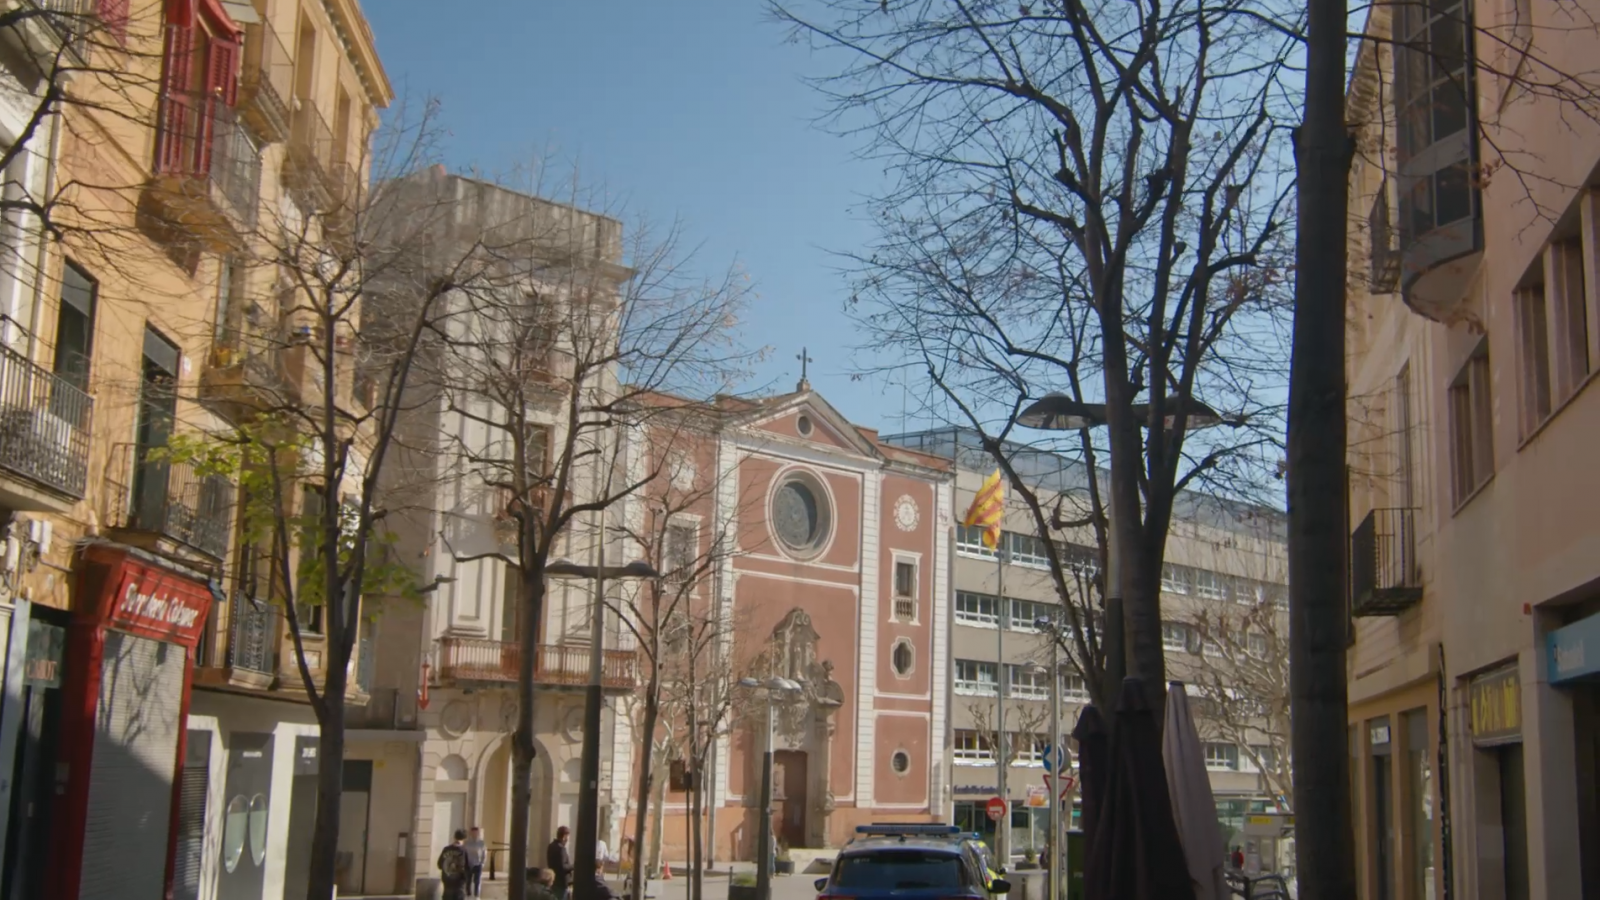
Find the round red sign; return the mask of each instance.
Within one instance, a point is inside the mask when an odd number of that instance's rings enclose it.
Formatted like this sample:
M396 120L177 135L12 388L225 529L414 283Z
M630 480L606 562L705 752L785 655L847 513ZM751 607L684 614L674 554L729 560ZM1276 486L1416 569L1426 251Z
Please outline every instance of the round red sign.
M986 807L987 815L991 820L998 821L1005 816L1007 809L1007 804L1005 800L999 797L993 797L987 802Z

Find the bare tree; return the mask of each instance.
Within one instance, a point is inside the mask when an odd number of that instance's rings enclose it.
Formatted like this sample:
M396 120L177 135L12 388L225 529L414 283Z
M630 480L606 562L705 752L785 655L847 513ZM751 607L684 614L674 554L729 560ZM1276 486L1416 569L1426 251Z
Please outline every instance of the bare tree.
M717 476L713 436L717 415L714 409L677 408L667 420L652 423L644 432L641 451L649 457L647 466L660 476L630 501L631 513L621 530L661 575L617 601L617 614L635 639L647 672L636 698L639 708L634 739L641 753L636 768L632 895L642 900L645 873L659 863L654 859L646 867L645 842L647 821L661 764L680 757L665 752L679 745L673 727L662 728L664 697L670 690L673 697L694 697L671 682L684 672L685 654L699 651L695 623L716 608L717 572L736 544L728 530L738 517L717 507L725 478Z
M485 503L496 506L503 528L498 546L480 551L450 548L458 559L492 557L505 561L514 574L521 658L517 680L518 714L512 740L512 826L509 868L515 873L526 869L535 705L534 662L544 617L545 572L574 523L595 518L603 541L615 534L606 511L661 476L661 460L630 469L620 435L700 401L652 402L661 396L706 399L735 385L748 355L735 342L738 319L748 295L747 278L733 268L717 281L697 278L677 225L659 233L641 224L623 240L621 221L584 211L584 195L575 185L565 189L565 204L543 200L537 183L515 195L466 179L442 179L425 190L470 195L466 209L518 209L502 227L491 278L455 292L451 324L433 335L442 365L436 386L450 413L464 425L458 434L441 434L438 451L457 461L455 476ZM522 900L527 885L515 877L509 886L513 900ZM456 225L470 237L482 223L463 222Z
M1198 724L1203 738L1212 738L1239 746L1262 777L1264 787L1286 811L1292 808L1293 779L1290 741L1288 621L1283 604L1284 595L1248 599L1241 604L1216 603L1195 612L1187 621L1201 650L1185 668L1184 679L1197 692L1202 709Z
M925 400L934 416L982 427L989 441L1008 439L1016 413L1050 389L1098 405L1090 419L1105 432L1068 434L1068 445L1092 470L1103 453L1111 473L1103 501L1118 565L1108 593L1126 602L1128 660L1158 696L1165 672L1160 639L1159 587L1166 533L1178 492L1195 484L1245 494L1262 484L1261 463L1278 439L1290 160L1283 123L1291 111L1281 90L1292 40L1245 3L1103 4L1080 2L887 2L874 7L834 0L810 17L775 3L774 12L802 37L850 58L838 75L818 83L845 124L861 121L872 148L897 173L894 187L872 203L881 238L858 256L856 308L880 355L869 366L898 370L927 388ZM1245 426L1220 436L1191 433L1212 409Z

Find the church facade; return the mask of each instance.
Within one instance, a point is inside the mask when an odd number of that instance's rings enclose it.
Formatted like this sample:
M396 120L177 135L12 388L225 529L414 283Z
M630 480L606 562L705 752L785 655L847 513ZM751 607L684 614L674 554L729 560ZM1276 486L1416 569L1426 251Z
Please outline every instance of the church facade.
M773 830L783 847L838 847L862 822L936 819L947 803L943 753L947 723L947 681L954 481L949 461L880 442L875 431L850 424L802 381L798 391L758 402L724 399L713 422L685 445L684 430L643 440L679 443L678 450L644 450L641 458L675 453L672 476L634 500L633 521L667 515L666 568L693 585L682 629L705 639L669 645L661 666L666 681L683 682L682 669L704 644L695 726L707 736L697 760L680 700L687 692L668 687L651 768L664 783L649 831L660 834L664 859L687 859L695 810L687 787L701 786L700 821L709 858L753 859L760 822L762 761L768 747L774 752ZM644 745L639 716L618 715L618 751L637 753ZM614 772L633 772L632 784L612 786L633 820L640 765L619 760Z

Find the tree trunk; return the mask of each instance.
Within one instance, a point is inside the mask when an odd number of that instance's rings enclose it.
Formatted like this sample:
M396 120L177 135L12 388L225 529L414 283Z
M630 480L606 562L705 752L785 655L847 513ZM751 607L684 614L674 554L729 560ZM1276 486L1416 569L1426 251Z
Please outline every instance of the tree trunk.
M317 704L319 729L318 752L318 788L319 796L312 839L307 888L307 900L332 900L335 887L337 850L342 794L342 766L344 755L344 726L345 716L344 697L345 679L341 665L336 674L330 670L326 680L322 703Z
M646 829L646 815L652 808L650 802L654 779L653 766L654 741L659 715L659 678L653 664L652 673L646 688L645 707L642 731L644 737L639 768L640 780L638 787L632 851L633 880L631 887L632 900L644 900L645 865L644 844Z
M653 777L654 787L652 831L650 837L649 874L660 873L663 859L664 827L664 810L667 779L658 771Z
M1302 900L1346 900L1356 894L1350 796L1345 651L1347 640L1345 498L1346 413L1344 368L1347 201L1351 141L1344 124L1346 8L1342 0L1310 0L1304 121L1296 137L1298 208L1295 301L1287 444L1291 718L1298 883Z
M508 868L508 900L526 900L526 871L528 867L529 819L531 808L531 770L535 754L534 739L534 678L540 620L542 616L543 586L542 567L532 571L526 565L521 570L522 615L518 677L518 719L512 738L512 766L511 829Z
M691 850L689 863L690 893L690 900L703 900L703 834L702 821L703 805L701 756L697 751L694 755L690 797L691 831Z

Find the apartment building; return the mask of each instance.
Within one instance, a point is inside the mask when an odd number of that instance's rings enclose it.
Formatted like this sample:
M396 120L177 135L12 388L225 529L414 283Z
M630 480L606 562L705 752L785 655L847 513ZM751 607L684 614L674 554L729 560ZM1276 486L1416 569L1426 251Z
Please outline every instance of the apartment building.
M1196 705L1221 823L1238 832L1247 813L1275 810L1286 783L1287 730L1286 715L1287 680L1284 534L1282 512L1186 495L1168 541L1163 586L1163 625L1169 677L1187 682ZM1035 625L1038 620L1067 621L1050 573L1046 549L1030 514L1019 498L1008 496L1000 551L984 547L979 530L957 524L951 580L953 610L950 657L949 793L944 799L951 821L981 833L994 834L984 806L999 790L1000 698L1004 699L1004 731L1010 764L1004 779L1012 808L1012 853L1041 848L1049 835L1048 805L1042 801L1052 693L1050 638ZM885 442L956 460L956 515L967 509L994 464L971 430L946 428L884 437ZM1016 469L1036 487L1048 512L1064 503L1065 519L1082 518L1074 509L1086 503L1087 475L1082 465L1051 453L1014 445L1008 448ZM1091 529L1067 527L1050 534L1075 572L1074 589L1088 588L1099 575L1100 558ZM1090 697L1081 673L1061 655L1059 722L1067 734ZM1217 704L1227 699L1261 705L1256 713L1223 715Z
M1357 123L1359 148L1352 178L1348 343L1351 566L1350 746L1361 894L1368 898L1600 898L1600 732L1594 662L1583 648L1600 634L1600 531L1586 507L1599 488L1590 460L1600 403L1587 389L1600 356L1596 175L1600 130L1554 90L1532 87L1547 73L1584 73L1600 42L1591 28L1571 28L1553 6L1441 4L1427 8L1373 6L1348 91L1349 121ZM1417 80L1433 59L1439 78Z
M524 616L516 574L505 561L517 555L506 490L493 486L507 480L506 434L484 423L497 420L495 395L419 374L398 404L404 409L395 454L385 468L384 504L395 511L395 555L413 566L416 583L430 585L422 603L400 597L374 600L365 639L372 697L362 709L351 709L345 810L357 825L341 831L342 889L355 893L407 893L416 877L426 877L455 830L479 825L490 844L505 845L511 832L511 732L515 723ZM540 297L550 336L542 359L526 363L536 437L529 442L531 470L552 473L568 437L564 429L571 363L596 336L580 321L608 322L630 271L622 266L622 224L614 219L434 168L390 191L427 210L440 259L456 259L491 232L508 248L520 233L528 266L494 282L508 305L456 291L436 308L437 321L448 322L453 346L427 345L428 373L511 371L508 344L489 335L522 297ZM638 681L632 639L612 617L600 648L591 645L592 582L551 578L534 660L536 754L530 814L530 859L538 859L559 826L575 827L579 796L584 698L593 653L600 652L607 707L602 718L602 836L615 847L621 836L610 779L616 699L632 693ZM566 503L578 506L608 495L598 480L620 461L616 432L583 432ZM579 517L558 539L554 558L593 563L604 516L607 561L614 566L626 561L615 511ZM614 370L584 374L596 404L616 397ZM542 507L553 488L540 487L534 502ZM463 357L471 353L501 354L493 360Z
M285 221L331 223L360 190L364 140L392 95L355 0L227 0L120 2L38 3L49 26L90 66L70 82L51 140L20 159L60 187L55 213L61 239L39 250L32 283L11 278L0 396L8 424L0 444L0 502L9 514L5 578L14 598L11 647L27 646L26 659L12 658L0 727L11 788L4 896L274 898L303 891L317 772L316 732L272 592L237 545L237 488L228 478L151 455L177 435L215 432L253 411L242 386L292 392L296 349L266 335L280 336L278 273L261 263L270 228ZM307 663L319 671L318 636L308 633ZM256 366L246 370L242 348L254 338ZM60 148L53 170L42 146Z

